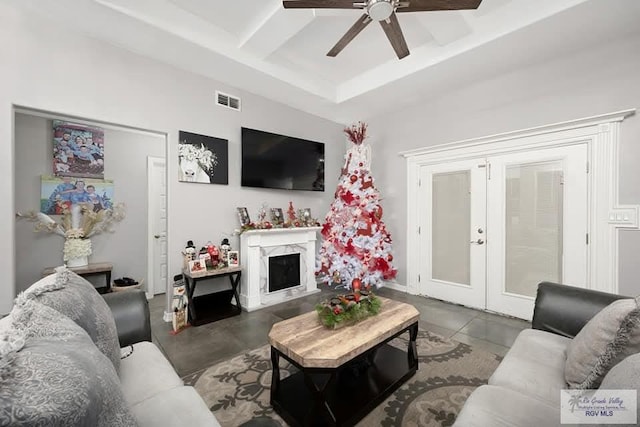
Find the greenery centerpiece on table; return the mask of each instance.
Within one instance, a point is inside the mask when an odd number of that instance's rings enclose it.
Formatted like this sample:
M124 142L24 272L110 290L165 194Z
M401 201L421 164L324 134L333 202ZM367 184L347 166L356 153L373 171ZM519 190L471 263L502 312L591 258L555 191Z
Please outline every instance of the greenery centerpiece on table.
M382 304L381 300L369 290L357 290L352 293L342 295L338 295L328 300L319 303L316 307L320 322L326 327L336 329L340 327L354 324L371 316L378 314Z

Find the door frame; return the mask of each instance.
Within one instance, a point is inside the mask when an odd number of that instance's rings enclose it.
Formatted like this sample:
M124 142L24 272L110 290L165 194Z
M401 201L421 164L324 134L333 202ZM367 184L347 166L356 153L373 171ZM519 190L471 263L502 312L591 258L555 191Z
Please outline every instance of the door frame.
M154 196L151 191L151 184L149 181L150 173L151 169L155 163L163 163L165 170L165 178L166 176L166 158L162 157L147 156L147 237L147 274L148 282L146 288L146 295L148 300L155 296L155 285L153 276L154 264L153 258L155 241L152 237L155 233L151 219L152 213L150 210ZM168 289L168 283L165 283L165 289ZM168 213L168 206L165 207ZM169 264L167 259L167 269ZM168 217L167 219L167 227L168 225ZM167 273L167 279L169 276L167 271ZM168 241L167 243L167 250L168 248Z
M623 228L639 229L640 205L621 205L618 201L618 182L619 146L621 122L627 117L635 114L635 108L622 111L516 131L402 152L400 154L407 160L407 194L421 194L420 170L422 166L457 160L580 144L588 144L588 160L585 166L588 173L588 235L584 237L589 240L586 288L618 294L618 229ZM421 197L407 197L407 255L406 264L408 293L419 294L420 274L424 267L420 257L420 213L424 211L425 204Z

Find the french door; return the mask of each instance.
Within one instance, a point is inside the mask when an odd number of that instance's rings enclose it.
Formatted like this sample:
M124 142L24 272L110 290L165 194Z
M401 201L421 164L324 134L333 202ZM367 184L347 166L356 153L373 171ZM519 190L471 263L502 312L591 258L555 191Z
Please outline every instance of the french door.
M587 147L585 143L569 146L514 153L422 166L420 172L423 213L420 223L420 258L425 261L421 271L420 293L472 307L490 310L526 319L531 319L537 283L545 280L586 286L587 268Z

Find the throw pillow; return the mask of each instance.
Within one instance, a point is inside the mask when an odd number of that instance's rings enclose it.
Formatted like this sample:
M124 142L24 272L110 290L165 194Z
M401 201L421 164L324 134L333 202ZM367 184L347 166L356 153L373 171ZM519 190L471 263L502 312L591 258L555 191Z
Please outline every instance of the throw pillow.
M613 366L604 378L599 389L610 390L637 390L640 386L640 354L635 354L626 358L615 366ZM636 402L637 420L640 421L640 393L636 393ZM621 425L617 424L618 427Z
M117 374L111 362L98 350L84 330L71 320L52 309L32 300L28 300L13 310L13 326L25 336L24 346L19 350L6 355L0 361L0 426L101 426L135 426L136 422L124 399Z
M583 328L570 343L567 350L567 358L565 366L565 379L571 389L594 389L599 387L602 380L610 368L626 357L640 351L640 309L638 299L626 299L615 301L595 315Z
M39 302L56 310L75 322L87 332L100 351L110 359L117 371L119 371L120 363L120 348L115 321L108 305L90 282L67 269L56 272L57 282L62 282L62 286L46 292L39 292L35 298ZM39 289L37 282L24 293L28 293L32 288Z

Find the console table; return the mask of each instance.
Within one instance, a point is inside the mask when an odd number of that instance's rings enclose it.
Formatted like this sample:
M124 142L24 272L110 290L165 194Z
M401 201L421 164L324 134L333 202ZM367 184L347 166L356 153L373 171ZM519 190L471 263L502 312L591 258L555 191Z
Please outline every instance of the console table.
M321 324L315 311L274 324L269 334L272 365L271 404L275 411L291 426L314 425L331 426L354 425L410 378L419 369L416 345L419 313L414 306L380 297L383 305L379 313L354 325L335 330L328 329ZM285 379L280 379L279 360L281 356L300 370ZM388 344L389 341L405 332L409 333L408 349L404 351Z
M103 262L101 263L89 263L88 265L80 267L68 267L68 269L83 277L100 276L105 276L106 282L104 287L95 287L101 293L107 293L111 291L111 276L113 267L113 263ZM49 275L55 272L56 267L48 267L43 270L42 275L45 276Z
M225 268L192 273L187 269L183 269L183 273L187 290L188 304L189 308L188 312L191 325L197 326L240 314L242 310L238 293L238 286L240 282L241 272L241 267L236 266ZM201 281L226 276L228 276L231 284L231 289L219 291L208 294L194 296L197 283ZM231 303L232 298L235 298L235 305Z

